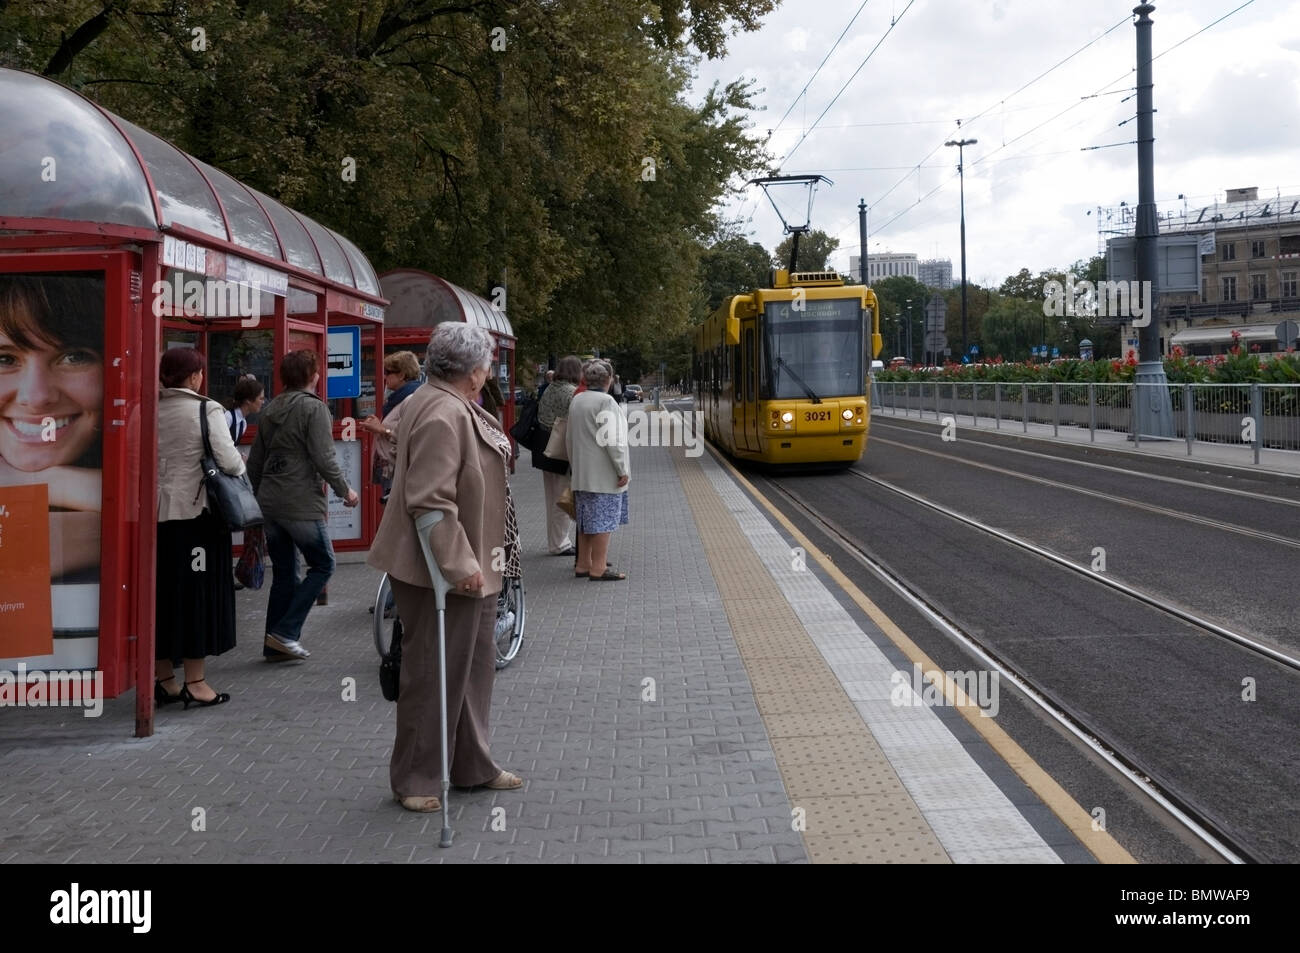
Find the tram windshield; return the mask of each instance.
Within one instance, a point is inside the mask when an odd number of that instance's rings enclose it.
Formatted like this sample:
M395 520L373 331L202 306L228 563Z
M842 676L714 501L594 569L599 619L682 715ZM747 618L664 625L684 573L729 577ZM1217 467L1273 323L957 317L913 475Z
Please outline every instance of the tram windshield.
M850 299L804 299L801 310L796 310L793 302L771 302L766 305L764 340L764 397L768 399L810 399L861 395L864 391L863 356L863 314L858 298Z

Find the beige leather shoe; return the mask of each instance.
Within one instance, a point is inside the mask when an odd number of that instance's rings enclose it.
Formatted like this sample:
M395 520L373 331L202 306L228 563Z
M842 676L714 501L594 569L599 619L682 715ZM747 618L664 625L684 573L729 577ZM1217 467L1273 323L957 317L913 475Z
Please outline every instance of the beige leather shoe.
M441 808L439 797L433 796L413 796L403 797L394 793L394 800L399 803L406 810L415 812L428 813L438 812Z

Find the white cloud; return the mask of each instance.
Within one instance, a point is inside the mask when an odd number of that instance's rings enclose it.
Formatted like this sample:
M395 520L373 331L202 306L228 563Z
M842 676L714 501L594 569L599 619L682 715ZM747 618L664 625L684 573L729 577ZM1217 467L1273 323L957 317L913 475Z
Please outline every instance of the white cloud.
M1136 145L1080 150L1084 147L1124 143L1136 137L1133 100L1135 35L1128 4L1075 3L1070 0L970 0L956 4L917 0L813 131L799 141L902 11L906 0L869 4L770 142L778 156L800 143L782 172L823 172L836 182L818 193L812 224L841 237L840 267L857 251L857 202L868 201L871 251L892 250L951 258L959 272L957 150L941 146L947 138L978 138L965 152L968 271L972 279L998 281L1017 270L1063 267L1097 252L1096 207L1137 201ZM1300 192L1300 172L1294 162L1300 129L1300 0L1254 4L1164 55L1160 54L1239 5L1231 0L1191 0L1177 5L1157 3L1153 29L1157 199L1173 207L1179 193L1209 202L1229 187L1257 184L1262 192ZM755 126L761 132L776 126L859 4L850 0L797 0L771 14L760 32L733 37L727 60L700 65L702 86L746 72L765 88ZM780 225L760 193L732 207L749 218L752 237L771 249L782 238ZM1016 91L1111 27L1113 31L1022 91Z

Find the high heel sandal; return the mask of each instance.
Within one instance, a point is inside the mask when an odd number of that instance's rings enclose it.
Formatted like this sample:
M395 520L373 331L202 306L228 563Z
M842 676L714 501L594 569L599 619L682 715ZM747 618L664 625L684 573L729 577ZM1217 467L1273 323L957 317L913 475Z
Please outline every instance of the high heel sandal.
M179 698L183 701L185 711L192 704L202 707L208 707L225 703L230 700L230 694L222 692L217 694L212 700L202 700L195 698L189 690L188 685L201 683L207 679L200 679L192 681L187 681L182 688Z
M184 696L180 693L173 695L167 693L162 687L163 680L155 680L155 700L156 706L161 707L172 703L181 702Z

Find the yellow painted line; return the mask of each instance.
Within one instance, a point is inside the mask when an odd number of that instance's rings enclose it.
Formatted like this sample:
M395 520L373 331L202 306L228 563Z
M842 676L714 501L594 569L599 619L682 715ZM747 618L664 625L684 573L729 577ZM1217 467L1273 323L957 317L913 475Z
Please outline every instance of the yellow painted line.
M783 514L769 501L712 445L707 445L715 458L750 495L771 514L886 635L914 664L920 664L928 681L930 673L943 674L945 696L989 745L998 753L1023 781L1102 864L1133 864L1138 863L1107 831L1094 829L1092 816L1082 807L1022 748L991 718L983 716L980 709L962 691L906 634L835 565L830 555L820 550Z

